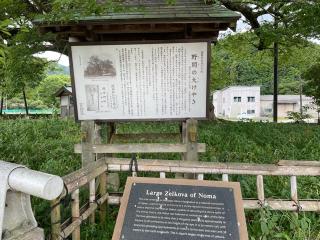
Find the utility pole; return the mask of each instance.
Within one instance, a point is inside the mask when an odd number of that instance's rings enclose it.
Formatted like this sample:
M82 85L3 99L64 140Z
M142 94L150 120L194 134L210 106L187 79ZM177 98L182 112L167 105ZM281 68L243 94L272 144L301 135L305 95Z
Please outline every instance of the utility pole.
M302 96L303 87L302 84L302 79L300 75L297 77L299 77L299 81L300 87L299 91L300 95L300 112L302 118L303 112L303 107L302 103L303 105Z
M275 41L274 44L274 82L273 105L273 121L276 123L278 120L278 60L279 50L279 46L277 41Z

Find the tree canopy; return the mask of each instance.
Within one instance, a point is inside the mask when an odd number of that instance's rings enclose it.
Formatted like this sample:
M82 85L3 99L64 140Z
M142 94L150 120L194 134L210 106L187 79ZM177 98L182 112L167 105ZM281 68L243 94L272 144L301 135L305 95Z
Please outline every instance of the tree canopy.
M259 50L266 48L276 39L284 44L288 42L314 37L320 37L320 18L318 13L320 12L320 1L307 1L303 0L291 1L267 0L202 0L208 3L216 3L221 4L227 8L241 13L245 17L245 21L250 24L254 33L258 36L256 45ZM85 1L75 0L60 0L26 1L1 0L0 8L4 10L0 13L0 22L10 18L12 21L9 30L12 36L6 36L1 32L1 36L6 39L11 39L17 34L23 32L28 29L28 35L33 35L33 45L40 43L42 50L48 49L63 52L65 43L49 35L42 37L34 35L32 21L36 18L41 18L50 21L57 21L61 22L73 19L77 19L82 16L103 15L107 11L123 11L123 6L118 1L110 0L89 0ZM273 17L276 22L262 22L258 20L264 15L269 15ZM43 44L43 38L50 42L50 45ZM175 0L166 0L168 4L174 4Z
M306 80L306 94L312 97L317 105L320 106L320 62L317 62L308 69L305 72L303 76Z
M214 65L212 88L219 88L228 83L262 84L264 93L270 93L271 87L271 76L272 66L270 61L272 53L269 49L273 42L278 42L280 46L281 63L280 74L281 79L280 92L289 92L296 93L297 86L293 79L299 78L305 66L311 63L315 58L314 46L306 45L306 39L320 38L320 1L304 0L289 1L281 0L202 0L208 3L220 4L231 10L241 13L251 28L250 34L239 35L220 42L215 48L214 55L216 59ZM14 92L27 87L35 87L43 76L47 62L33 56L32 54L47 50L53 50L65 54L67 50L67 43L51 34L40 35L32 22L35 18L61 22L78 19L82 16L104 15L106 11L124 11L123 5L115 0L89 0L85 1L77 0L32 0L25 1L1 0L0 8L0 91L10 88ZM231 53L233 48L231 40L236 43L245 42L235 53ZM274 20L264 21L260 19L264 16ZM169 4L175 4L175 0L165 0ZM296 46L305 47L305 54Z
M255 41L256 36L252 33L243 33L226 37L218 42L212 49L213 60L212 61L212 74L211 89L213 90L222 88L231 85L260 85L263 94L272 94L273 86L272 87L273 71L273 53L271 49L259 50L249 42ZM300 78L302 78L302 84L305 84L306 79L303 77L303 73L312 65L319 60L320 52L320 46L306 41L302 47L294 46L281 46L279 57L280 61L279 70L279 94L299 94L300 88Z

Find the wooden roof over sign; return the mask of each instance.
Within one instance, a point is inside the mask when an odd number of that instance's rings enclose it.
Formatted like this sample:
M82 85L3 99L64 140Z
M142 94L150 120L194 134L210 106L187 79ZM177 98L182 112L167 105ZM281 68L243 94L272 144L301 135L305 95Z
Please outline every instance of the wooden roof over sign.
M221 6L213 4L209 4L210 1L200 0L176 0L174 4L168 5L166 0L127 0L122 3L123 9L117 12L107 12L103 15L99 16L88 16L72 21L61 23L49 23L39 20L33 22L40 27L41 32L50 32L55 33L66 39L69 37L76 37L83 41L132 40L151 39L155 40L160 39L210 38L215 41L220 30L224 30L236 27L236 22L240 17L240 15Z

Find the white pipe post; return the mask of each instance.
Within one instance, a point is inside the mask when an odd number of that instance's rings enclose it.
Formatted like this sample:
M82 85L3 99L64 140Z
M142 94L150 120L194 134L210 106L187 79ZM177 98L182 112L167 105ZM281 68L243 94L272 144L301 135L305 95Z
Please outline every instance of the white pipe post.
M8 183L10 189L16 191L21 192L38 197L44 199L48 200L52 200L60 196L63 190L63 181L60 177L49 174L31 170L24 168L18 168L14 170L9 174Z

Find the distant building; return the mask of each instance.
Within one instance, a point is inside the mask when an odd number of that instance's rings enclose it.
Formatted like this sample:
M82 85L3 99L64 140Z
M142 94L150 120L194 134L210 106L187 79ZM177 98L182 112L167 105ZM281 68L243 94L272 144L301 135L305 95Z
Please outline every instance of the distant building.
M63 86L55 93L55 97L59 97L60 99L61 116L62 118L69 117L74 117L74 104L72 94L72 87L70 86Z
M281 118L286 118L288 114L288 112L300 112L300 95L278 95L278 117ZM260 97L261 103L260 102L261 110L261 115L262 117L267 116L271 116L273 112L273 95L261 95L261 99ZM308 114L313 118L317 118L317 113L315 109L315 106L311 97L308 97L304 95L302 95L302 104L304 112Z
M256 118L260 117L260 86L232 86L230 87L213 92L213 101L215 116L219 117L232 118L242 118L240 117Z
M251 119L263 117L271 117L273 113L273 95L260 95L260 86L232 86L213 92L213 101L215 116L224 118L235 119L243 119L247 118ZM278 95L278 118L284 118L288 117L288 112L300 112L300 95ZM312 98L302 95L302 105L305 112L309 114L312 118L317 119L318 115L314 104Z

